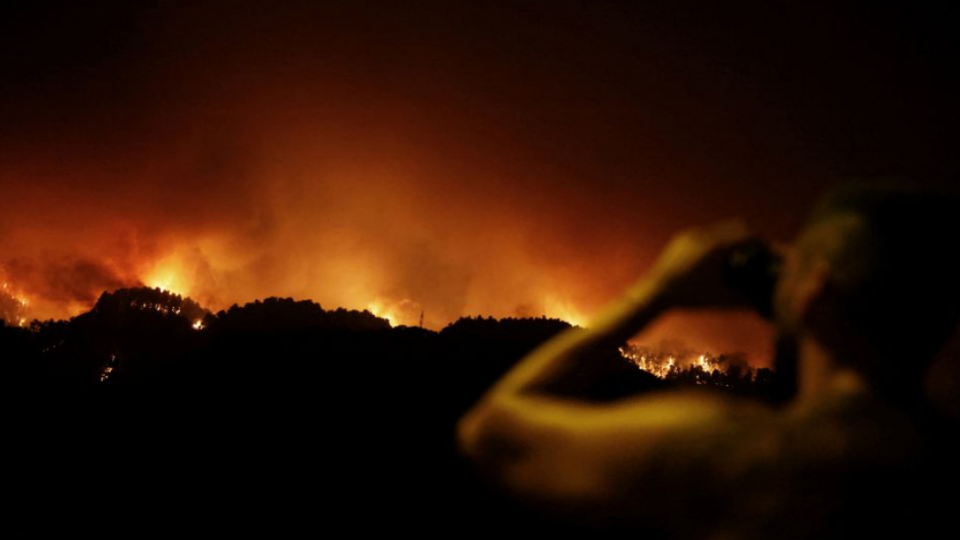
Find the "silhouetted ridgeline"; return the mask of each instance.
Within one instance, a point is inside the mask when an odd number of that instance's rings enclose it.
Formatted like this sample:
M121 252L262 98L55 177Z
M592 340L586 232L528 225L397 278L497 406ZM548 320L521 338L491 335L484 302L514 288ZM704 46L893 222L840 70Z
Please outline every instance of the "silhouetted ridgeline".
M0 324L0 375L7 391L38 389L76 398L76 390L100 388L112 399L105 410L91 413L83 435L63 443L70 448L97 448L112 459L131 460L131 441L147 436L150 459L131 468L160 484L208 482L205 489L238 504L272 504L264 494L282 491L279 479L293 477L338 494L331 511L352 511L359 505L378 508L378 518L442 529L441 522L422 521L427 508L448 520L469 519L476 529L494 531L507 520L532 524L525 516L479 487L456 454L453 432L455 422L512 364L545 340L571 326L561 320L542 318L506 319L462 318L438 332L414 327L396 327L366 311L326 310L314 302L271 298L212 314L188 298L154 289L140 288L104 293L92 310L68 321L35 322L24 328ZM610 377L592 397L609 398L668 385L627 362L615 347L596 361L608 364ZM75 468L59 465L58 474L100 470L85 460ZM245 465L241 475L226 464L242 458ZM275 495L285 504L303 503ZM202 490L180 496L201 497ZM266 483L252 491L252 481Z
M388 321L369 312L343 309L325 310L317 302L270 298L212 313L190 299L160 289L136 288L104 293L91 310L68 321L35 321L25 328L0 322L0 350L3 382L9 387L55 384L68 387L160 387L179 390L200 389L207 392L236 392L322 385L339 376L338 384L371 384L393 388L402 383L422 387L422 391L451 399L463 407L473 401L517 360L554 334L571 327L561 319L464 317L437 332L414 327L391 327ZM630 365L616 349L611 349L604 359L618 376L595 397L611 397L659 385L652 378ZM703 384L703 373L676 369L667 380ZM754 380L749 370L734 373L744 388ZM730 389L729 379L713 385Z

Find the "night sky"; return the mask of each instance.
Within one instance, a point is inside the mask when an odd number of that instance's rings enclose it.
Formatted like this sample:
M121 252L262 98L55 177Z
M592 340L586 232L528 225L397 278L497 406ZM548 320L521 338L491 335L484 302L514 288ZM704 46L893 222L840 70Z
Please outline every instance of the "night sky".
M31 317L67 317L89 308L102 291L139 284L171 288L215 309L268 296L311 298L326 307L369 308L399 323L415 324L423 309L427 327L438 328L463 315L549 315L580 322L642 274L675 230L738 215L768 239L790 240L819 192L842 179L904 176L951 188L960 168L956 71L957 7L817 7L811 2L697 6L671 2L669 10L639 2L156 2L136 6L77 3L39 9L30 2L0 9L0 276L30 301ZM700 347L751 349L759 322L721 331L704 322Z

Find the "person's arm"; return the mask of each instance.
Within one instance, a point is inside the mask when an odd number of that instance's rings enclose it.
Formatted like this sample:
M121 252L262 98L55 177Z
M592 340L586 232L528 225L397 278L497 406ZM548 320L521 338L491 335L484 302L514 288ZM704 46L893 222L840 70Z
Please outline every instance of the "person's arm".
M663 450L678 447L674 457L680 459L690 442L731 425L736 415L724 399L688 394L631 398L612 403L597 403L569 397L551 390L578 373L578 368L600 350L625 341L666 310L675 307L745 305L745 300L724 287L719 268L727 250L748 238L745 230L740 224L726 224L706 230L688 232L673 240L652 270L622 297L602 310L585 331L566 330L533 351L500 380L458 424L458 437L462 450L487 476L528 500L552 506L556 511L581 514L589 518L604 518L629 512L622 504L628 493L632 497L643 492L643 482L656 468L663 472Z
M731 290L723 283L721 266L728 251L750 239L744 226L738 222L728 222L706 229L687 231L676 236L667 247L651 270L626 291L622 297L609 304L594 316L587 329L565 331L543 344L523 359L493 387L486 398L493 399L499 396L538 394L560 398L551 388L576 374L580 366L594 354L606 348L622 344L667 310L674 308L697 307L749 306L747 300Z

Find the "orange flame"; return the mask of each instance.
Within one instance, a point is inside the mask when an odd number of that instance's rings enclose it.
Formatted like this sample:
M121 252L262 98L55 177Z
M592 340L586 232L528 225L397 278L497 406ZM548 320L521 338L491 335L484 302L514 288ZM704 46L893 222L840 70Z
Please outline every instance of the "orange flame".
M673 372L694 367L699 368L708 373L722 369L720 357L705 352L694 355L657 351L644 347L631 344L619 348L620 354L627 360L634 364L639 368L660 378L665 378Z

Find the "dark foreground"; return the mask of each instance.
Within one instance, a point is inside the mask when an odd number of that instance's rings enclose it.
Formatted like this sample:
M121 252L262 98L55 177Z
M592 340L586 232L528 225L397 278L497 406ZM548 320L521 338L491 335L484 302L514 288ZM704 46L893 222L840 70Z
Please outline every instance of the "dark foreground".
M572 532L570 525L536 515L494 493L458 455L454 435L456 420L513 364L540 343L570 326L556 319L462 319L437 332L411 327L395 327L367 312L324 310L314 303L271 299L211 315L189 300L151 289L132 289L104 295L92 311L66 322L35 323L29 328L0 326L0 361L7 404L4 471L10 529L34 535L66 528L140 534L159 531L177 534L320 534L344 527L350 533L416 532L500 534L519 529L539 533ZM682 384L699 384L762 398L770 395L769 379L742 372L705 374L689 370L663 381L633 367L613 348L598 361L610 364L611 380L592 398L605 399Z

